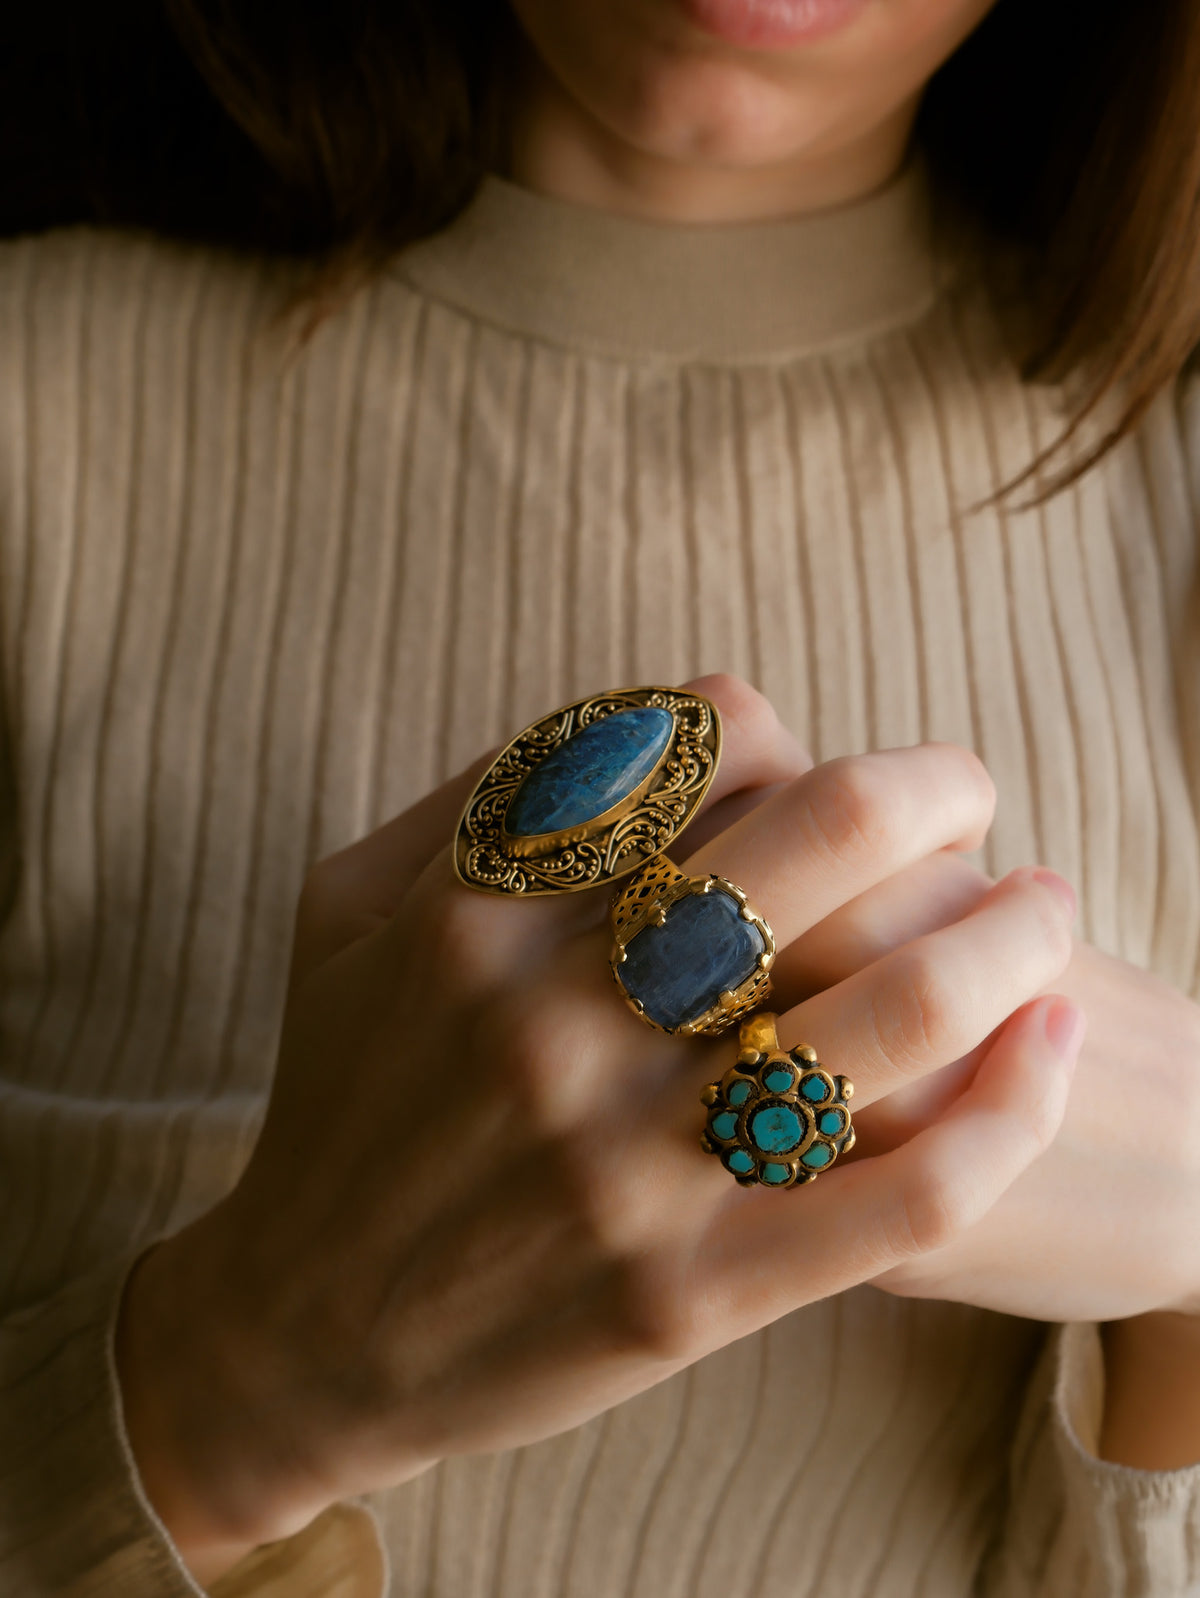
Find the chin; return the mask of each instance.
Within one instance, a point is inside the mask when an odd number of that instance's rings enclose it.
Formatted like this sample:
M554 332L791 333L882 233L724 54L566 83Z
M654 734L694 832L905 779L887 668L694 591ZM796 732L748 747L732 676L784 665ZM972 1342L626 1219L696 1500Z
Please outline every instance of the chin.
M793 158L820 134L822 117L819 98L798 96L794 88L786 94L754 73L718 62L689 62L671 64L643 75L637 92L609 107L597 107L612 132L647 153L675 161L699 161L707 166L764 166Z
M648 63L626 94L591 108L612 134L648 154L672 161L730 168L767 166L795 159L805 149L821 142L833 110L815 83L810 93L798 93L794 83L785 89L760 73L732 63L694 59Z

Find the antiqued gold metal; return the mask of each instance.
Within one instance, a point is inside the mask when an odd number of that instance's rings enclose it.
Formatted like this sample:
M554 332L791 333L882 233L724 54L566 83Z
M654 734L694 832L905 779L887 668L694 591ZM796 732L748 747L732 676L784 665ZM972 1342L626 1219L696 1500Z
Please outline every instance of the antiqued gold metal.
M487 893L528 897L592 888L619 879L660 854L687 827L715 775L720 755L720 719L715 705L703 696L653 686L608 692L569 704L527 727L511 741L483 775L466 804L456 834L454 857L456 875L468 886ZM670 740L653 770L614 806L572 828L530 837L512 837L504 826L508 808L519 787L538 765L584 728L608 716L642 706L670 711L674 723Z
M614 899L610 917L614 941L609 959L618 988L634 1013L654 1029L681 1036L714 1035L725 1031L741 1017L764 1001L772 988L769 973L776 957L776 942L770 925L748 904L746 893L737 885L714 874L691 877L681 871L663 854L638 872ZM664 925L672 906L686 896L720 891L738 902L741 919L756 927L764 944L753 973L735 989L721 993L715 1005L691 1021L675 1027L661 1026L647 1013L642 1003L627 991L621 971L629 944L647 927Z
M825 1069L809 1045L786 1050L779 1043L776 1015L761 1011L742 1020L737 1061L719 1081L705 1085L699 1097L709 1113L700 1141L703 1150L718 1157L741 1185L793 1188L812 1182L854 1146L855 1136L848 1102L854 1094L852 1082Z

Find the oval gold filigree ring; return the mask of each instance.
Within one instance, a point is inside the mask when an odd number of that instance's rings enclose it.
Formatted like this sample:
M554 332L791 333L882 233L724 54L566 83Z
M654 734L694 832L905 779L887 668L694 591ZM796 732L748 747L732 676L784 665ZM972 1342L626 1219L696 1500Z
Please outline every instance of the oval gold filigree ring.
M701 695L655 686L614 691L574 702L535 722L515 737L486 770L465 806L457 831L454 855L455 872L465 885L485 893L527 897L590 889L620 879L658 857L687 826L711 785L720 757L721 722L714 704Z

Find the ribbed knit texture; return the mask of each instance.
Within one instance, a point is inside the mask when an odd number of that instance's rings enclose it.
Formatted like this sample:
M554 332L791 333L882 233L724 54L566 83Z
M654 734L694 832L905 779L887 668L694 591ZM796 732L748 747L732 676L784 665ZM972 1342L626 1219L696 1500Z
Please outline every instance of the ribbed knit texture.
M352 299L295 355L274 319L287 283L281 268L114 234L69 232L7 246L0 255L0 641L5 719L0 1144L0 1587L6 1593L187 1594L195 1591L141 1497L120 1428L106 1343L122 1276L138 1247L207 1208L234 1182L252 1146L270 1076L295 899L307 863L359 836L546 709L592 690L732 670L757 683L817 758L937 737L976 748L1000 789L988 869L1044 861L1078 885L1083 936L1200 993L1200 636L1194 609L1200 493L1200 408L1186 390L1162 398L1136 439L1043 508L974 510L1057 428L1057 396L1020 385L970 284L944 283L926 256L920 198L912 182L816 226L724 232L718 248L730 313L703 325L705 234L599 220L493 183L472 215ZM1200 1474L1120 1472L1089 1453L1098 1355L1090 1328L1043 1354L1044 1328L978 1310L892 1300L866 1288L796 1314L572 1433L509 1456L454 1460L376 1501L399 1598L963 1598L978 1582L1007 1597L1171 1596L1200 1578ZM298 1552L270 1593L327 1591ZM366 1572L377 1570L367 1518L339 1517L335 1567L357 1525Z

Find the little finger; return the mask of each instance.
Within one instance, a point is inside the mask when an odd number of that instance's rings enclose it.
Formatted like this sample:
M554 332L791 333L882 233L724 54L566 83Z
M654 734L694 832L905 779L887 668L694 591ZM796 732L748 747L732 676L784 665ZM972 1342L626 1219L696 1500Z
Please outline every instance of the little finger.
M727 1315L733 1302L752 1325L761 1325L794 1307L905 1266L949 1246L973 1227L1050 1144L1061 1125L1083 1027L1059 1027L1059 1010L1075 1008L1057 997L1027 1008L1011 1019L994 1040L969 1088L933 1124L893 1152L836 1169L786 1203L772 1193L736 1194L710 1225L700 1251L714 1313ZM803 1205L802 1225L797 1223L795 1204Z

